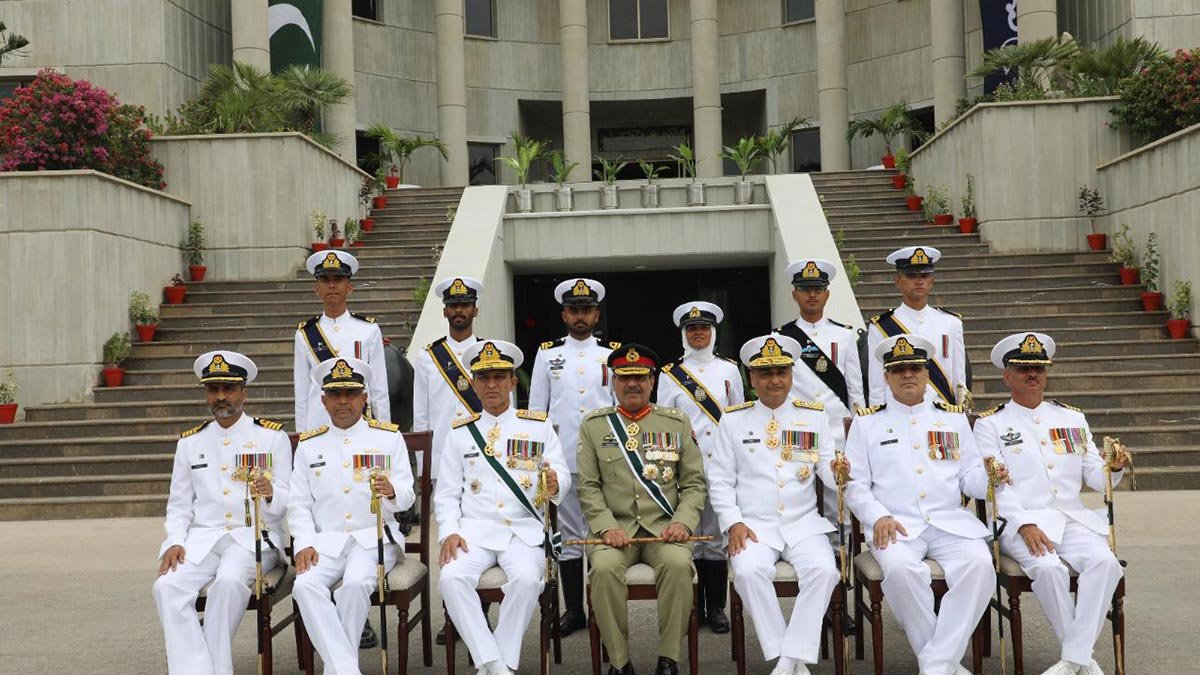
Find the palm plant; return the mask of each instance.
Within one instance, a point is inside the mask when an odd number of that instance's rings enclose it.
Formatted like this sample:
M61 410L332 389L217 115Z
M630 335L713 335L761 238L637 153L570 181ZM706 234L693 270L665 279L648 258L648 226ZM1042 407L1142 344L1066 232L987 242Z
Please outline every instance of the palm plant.
M928 137L928 133L921 127L918 121L909 114L906 101L900 101L884 109L878 117L872 118L860 118L850 121L847 133L847 141L853 141L854 137L869 138L877 134L882 137L885 145L885 155L892 155L892 148L895 138L903 133L909 134L911 138L921 141Z
M291 114L300 131L312 137L324 146L335 146L342 140L327 132L318 130L321 114L325 108L346 102L353 94L353 86L344 79L327 70L293 65L274 75L279 84L279 101Z
M672 148L679 154L668 156L679 163L685 176L692 178L694 183L696 176L696 160L694 152L688 144L684 143Z
M761 158L762 150L755 136L741 137L735 146L725 146L722 151L721 158L731 160L738 168L743 181L754 165Z
M404 179L404 172L414 153L422 147L435 147L444 159L448 159L448 148L440 139L433 137L428 138L415 135L410 136L399 134L385 124L376 123L364 131L365 136L378 140L380 148L379 153L371 159L382 165L386 163L390 165L391 173L399 178L402 183Z
M561 188L569 177L572 171L579 166L579 162L573 162L567 163L563 150L557 149L549 153L552 169L552 178L557 185Z
M667 167L652 164L643 160L638 160L638 164L646 178L648 185L652 185L655 179L667 170Z
M1121 81L1133 76L1150 64L1166 56L1166 51L1158 45L1139 36L1133 40L1119 38L1112 45L1099 49L1082 49L1069 64L1069 72L1077 87L1085 87L1091 93L1097 95L1110 95L1119 93Z
M29 41L21 35L9 32L6 35L7 27L2 20L0 23L0 64L6 55L21 55L23 48L29 45Z
M505 163L512 167L516 173L517 180L523 189L526 186L530 169L535 161L546 154L547 141L540 141L514 132L510 136L515 149L515 157L497 157L496 159Z
M792 135L798 128L810 126L811 122L810 118L795 117L776 129L768 130L767 134L761 136L757 139L761 153L771 164L771 173L776 173L778 169L778 159L789 147Z
M1008 45L985 52L980 66L967 75L971 77L987 77L999 71L1014 77L1014 88L1033 86L1041 87L1043 82L1052 82L1052 77L1060 66L1069 66L1081 50L1074 40L1053 37L1034 41Z
M611 161L603 157L597 156L596 160L600 165L600 169L593 172L595 176L606 184L610 186L614 184L619 174L629 163L628 161L622 161L622 157L618 156L616 159Z

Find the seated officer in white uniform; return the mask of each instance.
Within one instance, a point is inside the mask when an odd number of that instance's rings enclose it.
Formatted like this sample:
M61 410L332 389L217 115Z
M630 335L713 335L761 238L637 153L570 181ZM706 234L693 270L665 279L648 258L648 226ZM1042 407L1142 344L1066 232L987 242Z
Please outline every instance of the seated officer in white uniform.
M1120 564L1107 545L1107 518L1081 504L1080 491L1084 484L1099 492L1105 489L1106 458L1098 451L1083 413L1071 406L1043 398L1056 347L1052 337L1039 333L1020 333L1003 338L991 351L991 363L1001 370L1011 393L1011 401L980 414L973 431L981 452L1002 456L1014 479L1014 485L997 497L1000 514L1008 523L1000 538L1002 552L1015 560L1032 582L1033 590L1061 645L1061 659L1045 672L1049 675L1103 675L1092 654L1114 591L1122 575ZM1120 482L1130 457L1123 451L1110 460L1114 483ZM1079 573L1077 596L1072 599L1069 573L1065 562Z
M377 550L376 517L371 511L372 489L379 495L385 523L393 523L395 514L411 507L415 497L407 447L397 425L362 418L366 403L366 382L371 379L370 365L353 358L337 358L321 363L312 375L324 391L322 401L332 423L301 434L289 491L288 522L293 536L297 574L293 594L313 643L325 665L325 672L340 675L359 675L358 644L377 585ZM390 570L403 553L390 525L385 525L384 568ZM341 581L341 587L334 590L331 602L330 590Z
M723 312L717 305L700 300L680 304L673 312L673 321L681 330L684 353L682 357L662 367L657 387L657 405L677 408L689 416L707 470L714 451L717 426L726 408L744 402L742 377L736 362L715 353L716 327L724 318ZM706 503L696 534L714 538L696 544L694 552L699 589L696 610L700 623L708 625L715 634L729 633L730 625L725 612L728 578L724 543L711 503Z
M990 471L1002 489L1007 473L1003 466L989 460L989 470L981 458L965 414L926 391L928 379L927 364L935 346L916 335L898 335L880 342L873 357L882 362L893 401L866 409L853 422L845 448L853 469L846 493L847 504L865 528L869 545L884 574L883 588L887 601L906 633L923 675L962 675L969 672L959 664L974 629L986 608L995 583L993 561L985 541L990 530L962 505L961 494L977 499L986 499ZM922 561L928 557L942 565L948 588L935 615L930 568Z
M468 347L462 359L471 372L473 389L482 403L483 411L457 421L449 431L441 460L440 478L435 493L435 510L441 542L439 589L448 612L482 675L509 675L518 668L522 640L544 587L547 535L545 527L546 499L556 502L570 480L561 445L545 413L514 409L509 400L517 381L515 370L524 360L521 352L513 343L489 339ZM507 578L496 630L490 630L475 589L483 572L499 564ZM539 485L542 472L546 485Z
M710 497L722 531L728 534L730 561L734 571L734 584L749 612L766 660L779 659L771 675L808 675L806 664L818 662L822 621L832 593L840 578L829 539L824 534L835 529L817 510L816 478L833 485L834 439L822 403L799 400L789 395L794 381L792 370L802 346L787 336L773 335L751 339L741 349L741 360L748 368L757 400L728 408L719 426L715 453L708 471ZM776 562L783 559L795 568L800 586L790 620L785 622L773 585Z
M213 351L197 357L192 368L204 386L206 401L214 419L183 433L177 446L166 513L166 538L160 550L161 564L152 592L164 632L170 674L233 674L231 643L246 610L256 572L252 505L247 501L257 494L263 498L261 516L266 530L262 553L263 571L269 571L280 562L278 550L286 543L282 536L292 462L290 443L280 424L243 414L248 384L256 378L257 368L249 358L232 351ZM199 593L209 582L203 627L194 606Z

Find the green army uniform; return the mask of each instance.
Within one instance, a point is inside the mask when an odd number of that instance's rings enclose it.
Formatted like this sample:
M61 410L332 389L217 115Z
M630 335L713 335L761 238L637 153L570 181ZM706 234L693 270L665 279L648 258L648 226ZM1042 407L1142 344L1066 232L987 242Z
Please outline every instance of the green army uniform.
M588 413L580 428L578 448L579 499L590 530L598 537L611 528L623 529L630 537L658 537L670 523L680 523L692 531L698 526L707 492L701 455L687 416L678 409L650 405L650 410L636 422L612 406ZM592 607L611 664L618 666L629 663L626 570L633 563L644 562L655 568L658 597L659 636L658 655L678 662L682 640L694 600L692 544L655 542L616 549L603 545L591 547L589 553ZM641 463L642 476L635 475L630 463ZM637 448L627 458L626 442ZM614 430L613 421L623 428Z

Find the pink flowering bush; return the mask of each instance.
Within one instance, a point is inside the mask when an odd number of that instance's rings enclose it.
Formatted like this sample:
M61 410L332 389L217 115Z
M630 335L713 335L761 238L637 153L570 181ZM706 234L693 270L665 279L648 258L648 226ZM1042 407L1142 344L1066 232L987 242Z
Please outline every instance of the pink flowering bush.
M75 81L63 74L48 69L40 72L33 82L16 90L11 97L0 103L0 171L24 171L82 169L93 169L154 189L164 189L163 166L151 157L149 146L151 131L145 127L145 112L141 106L119 104L114 96L84 80Z
M1149 142L1200 122L1200 48L1188 51L1179 49L1171 59L1159 59L1123 83L1122 100L1113 110L1116 126L1130 129L1139 140Z

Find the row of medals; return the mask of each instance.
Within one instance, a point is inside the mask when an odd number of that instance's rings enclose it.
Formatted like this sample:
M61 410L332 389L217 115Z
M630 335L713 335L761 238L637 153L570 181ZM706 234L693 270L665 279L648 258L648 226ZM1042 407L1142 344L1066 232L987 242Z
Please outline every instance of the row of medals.
M767 436L765 442L766 447L772 450L779 449L781 444L779 434L780 426L777 420L773 418L768 421L765 429ZM796 458L798 450L793 446L784 446L780 451L780 460L789 462ZM796 474L799 480L805 480L810 476L811 470L807 465L802 464L798 468ZM799 453L802 459L813 460L812 453L807 453L800 451Z
M506 467L511 470L518 470L526 472L532 472L538 470L538 465L536 459L523 459L513 456L506 459ZM493 425L486 434L487 443L483 451L489 457L497 458L499 454L494 446L500 438L501 432L499 425ZM519 478L519 483L523 489L527 490L531 488L533 484L532 477L526 473Z
M631 452L636 452L639 448L639 444L636 437L640 432L640 426L635 422L631 422L625 429L628 438L625 445L626 449ZM659 465L652 462L647 462L643 467L643 477L649 480L657 480L660 476L660 470ZM661 479L665 482L673 480L675 472L673 467L668 466L661 467ZM645 456L647 460L657 459L657 456L652 458L648 452Z

